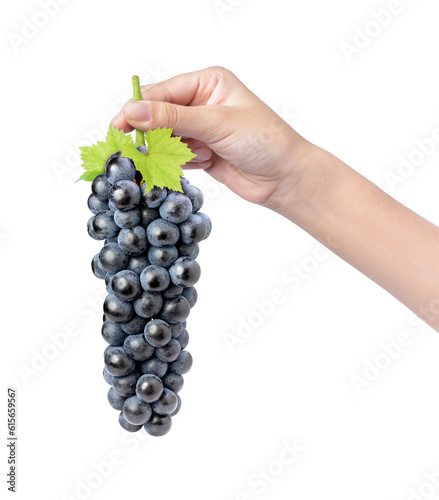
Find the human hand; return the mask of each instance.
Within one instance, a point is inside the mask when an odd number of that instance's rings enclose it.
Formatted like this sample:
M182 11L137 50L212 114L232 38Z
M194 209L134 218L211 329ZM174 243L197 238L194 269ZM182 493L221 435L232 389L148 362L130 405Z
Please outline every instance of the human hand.
M156 84L142 86L142 101L129 101L112 121L113 126L128 132L136 128L144 131L158 127L169 127L187 143L197 157L185 165L186 169L196 168L205 170L217 180L223 183L245 200L274 208L284 193L290 191L302 176L300 159L306 154L310 144L255 95L230 71L220 67L212 67L200 71L184 74Z

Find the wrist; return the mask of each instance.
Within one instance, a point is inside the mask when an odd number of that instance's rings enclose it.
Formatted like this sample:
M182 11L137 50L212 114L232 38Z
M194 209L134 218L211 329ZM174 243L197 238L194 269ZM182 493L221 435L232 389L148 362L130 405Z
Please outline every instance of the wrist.
M324 198L328 196L329 192L338 181L338 171L336 162L343 163L326 151L303 139L299 142L294 142L289 149L285 172L276 189L265 205L267 207L296 223L303 217L305 213L318 204L324 203Z

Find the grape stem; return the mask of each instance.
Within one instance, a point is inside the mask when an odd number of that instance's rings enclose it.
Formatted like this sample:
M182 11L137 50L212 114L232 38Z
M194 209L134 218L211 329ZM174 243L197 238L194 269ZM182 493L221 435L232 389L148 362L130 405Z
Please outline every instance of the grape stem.
M142 93L141 93L139 77L136 75L132 77L133 91L133 96L134 100L142 100ZM135 145L136 147L145 145L145 135L143 131L136 129L135 134Z

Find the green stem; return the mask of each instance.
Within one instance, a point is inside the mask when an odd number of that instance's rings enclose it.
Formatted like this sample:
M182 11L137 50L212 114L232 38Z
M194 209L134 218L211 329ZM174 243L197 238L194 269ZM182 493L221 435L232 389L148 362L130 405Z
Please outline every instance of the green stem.
M137 100L142 100L142 93L141 93L139 77L136 75L132 77L133 89L133 96L134 100L139 101ZM136 147L145 145L145 135L143 131L136 129L135 140L135 145Z

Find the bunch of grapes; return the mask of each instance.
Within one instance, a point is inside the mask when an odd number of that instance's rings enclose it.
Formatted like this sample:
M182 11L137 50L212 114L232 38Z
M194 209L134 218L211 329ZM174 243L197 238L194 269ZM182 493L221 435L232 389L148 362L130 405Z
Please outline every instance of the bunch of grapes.
M143 427L152 436L162 436L170 430L173 417L179 412L181 405L179 393L184 383L183 375L192 367L192 357L186 349L189 341L186 320L197 299L197 292L194 286L200 277L200 266L195 260L199 252L199 242L207 238L211 230L211 222L208 216L199 211L203 204L203 194L185 178L181 178L183 193L155 187L147 193L133 161L116 153L107 160L105 172L94 179L88 206L93 215L88 222L88 234L96 240L105 240L103 248L92 260L92 269L95 276L105 281L108 294L104 303L104 323L102 329L102 337L109 344L104 353L104 378L111 386L108 392L108 401L113 408L120 411L119 423L126 431L135 432ZM138 150L146 154L147 146L139 146Z

